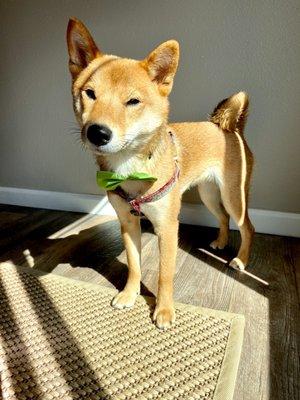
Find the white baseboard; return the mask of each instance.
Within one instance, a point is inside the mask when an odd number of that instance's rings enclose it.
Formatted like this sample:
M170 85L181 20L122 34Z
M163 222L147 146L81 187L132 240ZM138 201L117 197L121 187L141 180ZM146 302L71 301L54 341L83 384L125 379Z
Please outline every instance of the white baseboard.
M0 187L0 203L5 204L24 206L58 210L71 211L95 214L100 215L116 215L106 196L100 195L79 194L27 189L23 189L6 187ZM256 209L249 209L250 217L255 228L256 232L288 236L300 237L300 214ZM203 205L197 204L183 203L180 218L182 223L207 226L212 227L217 227L217 221ZM230 228L237 229L233 222Z
M300 213L292 213L255 209L249 209L249 215L257 233L263 233L287 236L300 237ZM213 227L217 227L218 225L216 220L206 208L206 207L200 204L196 204L184 203L182 207L181 216L181 220L183 223ZM231 229L238 229L235 224L231 219L230 226Z

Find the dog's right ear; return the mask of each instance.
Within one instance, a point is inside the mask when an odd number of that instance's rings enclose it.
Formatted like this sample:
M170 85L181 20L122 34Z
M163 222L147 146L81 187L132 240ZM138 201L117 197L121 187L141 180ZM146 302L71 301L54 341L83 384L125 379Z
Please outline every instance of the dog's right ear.
M70 18L67 29L67 40L69 56L69 69L74 80L80 72L95 58L101 56L101 52L97 47L91 35L87 29L81 21L75 18Z
M179 43L175 40L170 40L163 43L152 51L145 60L142 61L141 64L147 71L152 81L157 83L159 88L160 93L164 96L168 96L172 89L174 77L178 66L179 56Z

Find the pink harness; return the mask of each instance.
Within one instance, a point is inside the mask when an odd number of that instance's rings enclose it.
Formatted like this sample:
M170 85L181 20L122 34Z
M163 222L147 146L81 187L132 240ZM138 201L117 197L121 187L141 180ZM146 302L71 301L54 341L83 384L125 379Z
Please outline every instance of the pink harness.
M178 163L177 151L174 157L175 165L175 169L172 177L160 188L154 192L147 195L136 198L131 198L123 189L119 187L114 190L113 193L117 194L130 204L132 208L131 213L140 217L141 213L141 204L148 203L157 201L163 197L171 191L179 178L180 171ZM169 131L170 137L172 142L176 148L175 142L174 135L171 131Z

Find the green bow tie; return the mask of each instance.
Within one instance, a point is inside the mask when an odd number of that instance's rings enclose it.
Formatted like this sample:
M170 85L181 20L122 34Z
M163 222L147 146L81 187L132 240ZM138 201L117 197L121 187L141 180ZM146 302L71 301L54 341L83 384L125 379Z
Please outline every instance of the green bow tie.
M97 171L97 183L98 185L106 190L113 190L117 188L120 184L128 180L136 180L149 181L153 181L153 182L157 180L158 179L146 173L141 172L137 172L129 175L127 176L123 176L111 171Z

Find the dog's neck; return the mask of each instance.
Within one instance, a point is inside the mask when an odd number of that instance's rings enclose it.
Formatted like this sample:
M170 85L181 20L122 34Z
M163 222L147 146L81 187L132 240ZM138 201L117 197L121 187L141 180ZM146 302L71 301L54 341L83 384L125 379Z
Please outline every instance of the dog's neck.
M150 140L146 143L135 149L124 149L124 150L114 154L108 154L97 156L97 162L101 170L110 170L125 176L135 172L146 172L152 174L157 166L161 163L163 157L165 162L169 159L168 154L169 142L167 126L163 125L151 135Z

